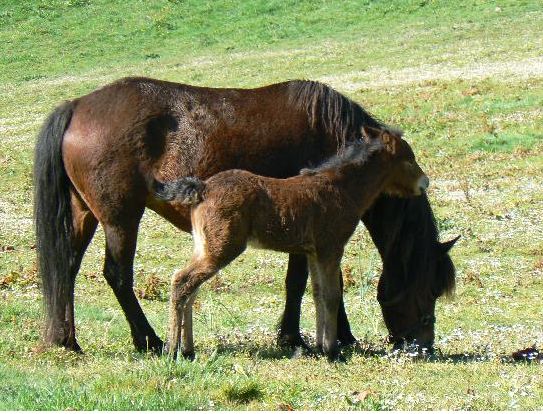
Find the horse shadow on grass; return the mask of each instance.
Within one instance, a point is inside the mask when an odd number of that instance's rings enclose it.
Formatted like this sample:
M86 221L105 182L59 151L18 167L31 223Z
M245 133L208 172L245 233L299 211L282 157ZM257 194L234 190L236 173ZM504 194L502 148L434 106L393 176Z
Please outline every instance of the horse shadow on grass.
M438 348L432 353L425 353L412 349L396 350L392 351L387 345L358 342L354 345L341 348L344 362L350 362L355 356L370 359L378 358L391 361L408 360L418 363L438 363L461 364L479 363L491 361L498 361L503 364L543 364L540 351L533 352L529 350L517 351L510 354L496 354L489 352L444 353ZM243 354L257 359L268 360L311 358L323 358L321 354L317 353L314 346L308 349L300 347L293 348L281 347L274 343L257 343L247 340L242 342L230 343L221 343L217 345L216 353L220 355L238 355Z

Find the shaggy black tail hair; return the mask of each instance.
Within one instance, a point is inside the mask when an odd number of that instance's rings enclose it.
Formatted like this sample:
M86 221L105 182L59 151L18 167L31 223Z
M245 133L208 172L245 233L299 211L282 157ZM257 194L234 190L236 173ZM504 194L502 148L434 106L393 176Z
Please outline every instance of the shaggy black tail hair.
M155 179L152 186L155 195L157 198L165 201L176 201L182 204L195 205L203 201L204 197L205 183L201 180L195 177L186 177L178 180L166 182L160 182Z
M44 335L45 342L65 345L66 338L64 330L66 307L73 292L73 279L72 275L75 252L72 242L74 232L73 227L70 194L70 182L64 167L61 148L64 133L68 126L72 117L74 102L66 102L54 110L43 125L37 139L35 150L33 178L34 182L34 216L36 236L38 270L41 277L46 315L46 323Z

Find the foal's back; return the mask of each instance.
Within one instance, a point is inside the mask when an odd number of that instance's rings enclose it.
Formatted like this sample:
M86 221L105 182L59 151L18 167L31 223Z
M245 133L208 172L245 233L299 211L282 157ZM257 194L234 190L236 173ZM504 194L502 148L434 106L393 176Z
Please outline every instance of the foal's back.
M205 182L204 200L193 209L192 218L195 231L204 233L206 240L213 239L218 240L212 244L247 244L257 247L291 253L314 253L320 246L319 241L338 240L339 244L346 242L359 219L355 211L349 210L345 204L345 196L333 181L333 172L327 172L314 175L301 175L285 179L278 179L260 176L243 170L230 170L216 174ZM226 242L226 237L233 238L230 242ZM345 231L345 221L349 224Z

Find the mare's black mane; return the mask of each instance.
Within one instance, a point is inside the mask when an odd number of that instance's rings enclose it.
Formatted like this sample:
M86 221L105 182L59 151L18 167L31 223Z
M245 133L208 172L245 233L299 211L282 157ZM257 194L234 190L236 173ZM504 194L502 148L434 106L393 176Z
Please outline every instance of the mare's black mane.
M374 240L386 265L394 264L397 269L383 269L383 279L394 279L392 290L405 289L422 298L450 293L454 289L455 283L454 267L449 256L436 250L440 248L438 228L426 194L408 200L384 195L379 198L369 213L362 219L367 227L371 227L375 235ZM352 162L365 162L371 154L377 150L363 135L363 127L371 127L396 134L401 133L383 123L355 102L323 83L312 81L296 80L289 82L290 101L307 111L309 122L313 128L320 128L337 140L338 154L316 167L303 169L301 174L312 174ZM432 266L439 266L436 271Z
M336 138L338 145L338 150L342 150L350 142L362 139L362 127L372 127L378 129L387 129L387 126L359 105L327 85L316 81L295 80L289 82L289 95L291 102L302 108L307 112L309 121L313 128L322 128L328 135Z

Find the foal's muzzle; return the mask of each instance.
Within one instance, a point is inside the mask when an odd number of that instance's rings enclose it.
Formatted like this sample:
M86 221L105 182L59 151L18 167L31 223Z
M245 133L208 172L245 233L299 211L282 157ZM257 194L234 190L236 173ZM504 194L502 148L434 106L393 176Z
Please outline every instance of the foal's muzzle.
M429 185L429 178L425 175L424 175L420 177L418 181L418 189L419 189L421 193L426 191L428 189Z

